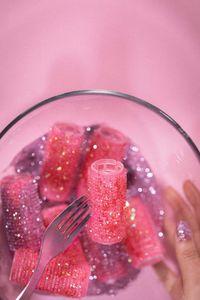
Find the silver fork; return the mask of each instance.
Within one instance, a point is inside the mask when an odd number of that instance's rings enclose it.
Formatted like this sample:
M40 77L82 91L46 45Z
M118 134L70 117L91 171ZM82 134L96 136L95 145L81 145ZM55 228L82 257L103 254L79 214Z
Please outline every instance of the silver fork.
M29 282L16 299L17 300L29 300L43 272L45 267L50 260L61 252L67 249L76 237L87 222L90 216L88 210L89 208L87 198L83 196L75 201L70 205L61 213L55 218L47 228L44 234L42 241L38 260L37 265L31 278Z

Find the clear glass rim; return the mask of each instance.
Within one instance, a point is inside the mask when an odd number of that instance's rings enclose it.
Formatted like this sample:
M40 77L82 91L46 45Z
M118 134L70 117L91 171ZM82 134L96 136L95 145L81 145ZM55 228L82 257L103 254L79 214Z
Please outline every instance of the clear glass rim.
M37 109L52 102L54 102L62 99L65 98L76 96L85 95L100 95L113 96L131 101L136 103L149 109L157 114L164 119L169 123L182 135L193 151L199 162L200 160L200 152L198 148L192 139L174 119L162 110L156 106L146 101L134 96L124 93L116 91L110 90L106 90L91 89L87 90L78 90L64 93L51 97L39 102L36 104L30 107L21 113L10 122L0 133L0 139L2 139L5 134L18 122L26 116Z

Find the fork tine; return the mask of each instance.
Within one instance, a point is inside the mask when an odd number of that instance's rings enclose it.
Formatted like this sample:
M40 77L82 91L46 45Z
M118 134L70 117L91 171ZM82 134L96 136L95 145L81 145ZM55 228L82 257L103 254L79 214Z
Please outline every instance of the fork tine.
M87 198L85 198L85 200L78 205L78 207L68 219L64 222L62 224L59 228L59 230L62 230L71 219L79 212L81 208L84 208L84 206L87 207Z
M72 243L72 242L78 235L84 226L88 221L90 217L90 214L88 214L81 222L80 224L79 222L79 225L71 231L71 232L67 237L68 242L69 244Z
M79 207L82 203L81 201L88 201L87 197L85 195L81 196L79 199L78 197L78 201L80 198L81 202L80 200L77 206Z
M68 213L78 206L79 204L80 206L81 200L82 202L85 198L85 196L84 196L80 197L80 198L73 201L59 216L53 221L54 225L59 225L60 223L66 215Z
M77 219L73 220L73 221L68 227L67 226L63 232L62 230L62 234L67 234L65 233L69 232L70 229L75 225L76 225L76 224L80 219L81 221L81 219L85 214L88 210L89 208L89 206L88 206L75 218Z

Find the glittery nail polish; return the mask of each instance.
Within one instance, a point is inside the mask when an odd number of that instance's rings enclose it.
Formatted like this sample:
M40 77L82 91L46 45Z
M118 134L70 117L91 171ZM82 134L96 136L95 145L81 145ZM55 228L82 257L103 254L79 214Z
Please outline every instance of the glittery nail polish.
M182 220L178 222L177 227L177 237L179 241L186 241L191 239L191 237L192 233L190 228L187 222Z
M11 251L15 251L17 249L21 247L29 247L33 249L39 249L42 235L44 231L44 227L42 221L40 202L37 189L38 189L37 184L32 176L28 174L20 174L18 175L13 175L5 177L1 182L1 195L3 214L4 225L9 247Z
M41 177L39 186L42 198L46 199L52 202L65 202L70 199L68 199L72 190L75 176L79 162L81 154L82 145L84 137L84 129L78 125L61 123L56 123L49 132L46 143L44 159L40 176Z
M126 154L128 147L129 143L129 139L119 131L113 128L104 125L100 125L97 129L93 131L88 142L88 146L86 150L86 154L84 163L81 172L81 176L77 192L79 196L83 195L83 194L87 193L87 182L88 170L92 163L97 160L102 159L112 159L121 161Z
M110 159L102 159L94 162L91 166L88 171L88 189L89 197L91 205L91 216L87 226L88 230L88 235L96 242L104 244L113 244L119 242L124 238L125 234L125 217L124 213L126 194L126 171L122 163L118 161Z
M132 197L127 204L126 212L127 224L127 238L125 242L127 250L133 261L133 265L137 268L143 267L147 265L151 265L162 260L163 258L163 248L160 241L156 230L155 225L149 212L146 206L144 205L139 197Z
M44 272L41 277L36 289L53 294L66 296L78 298L83 297L86 295L88 287L90 272L90 267L86 260L82 249L79 241L77 239L66 251L60 254L51 260L47 265ZM33 271L36 265L38 257L38 252L36 252L31 249L19 248L15 253L12 265L10 276L10 280L22 286L26 285L30 279Z

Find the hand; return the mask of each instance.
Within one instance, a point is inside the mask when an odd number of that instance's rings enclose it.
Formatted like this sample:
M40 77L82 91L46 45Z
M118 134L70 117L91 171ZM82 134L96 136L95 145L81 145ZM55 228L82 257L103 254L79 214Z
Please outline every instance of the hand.
M165 194L167 202L172 209L173 213L173 217L169 217L167 213L165 219L165 226L164 226L167 239L175 255L179 270L178 274L174 272L163 262L159 263L154 266L157 273L167 289L173 300L200 300L200 192L192 182L188 180L184 183L183 187L187 200L187 204L173 188L168 188Z

